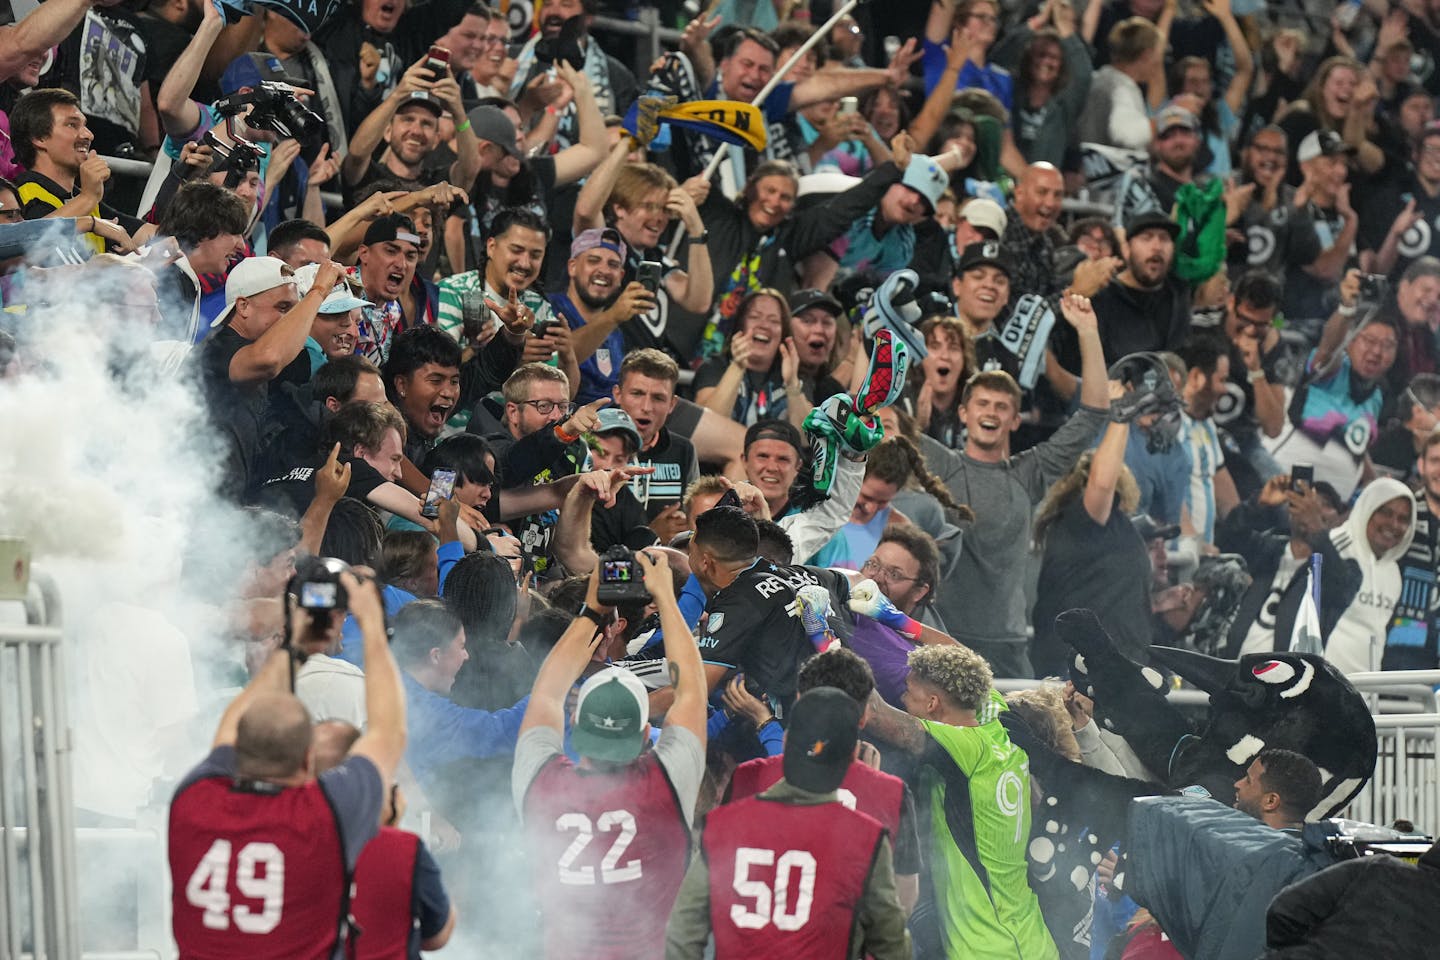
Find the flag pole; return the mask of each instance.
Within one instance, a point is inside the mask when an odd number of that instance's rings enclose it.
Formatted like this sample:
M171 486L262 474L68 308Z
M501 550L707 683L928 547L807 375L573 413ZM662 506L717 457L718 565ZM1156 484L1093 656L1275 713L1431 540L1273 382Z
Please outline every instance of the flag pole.
M860 0L848 0L827 21L810 36L774 74L752 101L750 105L760 108L768 96L790 71L821 39L829 34L832 28L859 5ZM713 177L733 145L728 143L722 143L703 172L704 179L708 181ZM676 231L667 253L671 259L675 258L686 232L682 222Z

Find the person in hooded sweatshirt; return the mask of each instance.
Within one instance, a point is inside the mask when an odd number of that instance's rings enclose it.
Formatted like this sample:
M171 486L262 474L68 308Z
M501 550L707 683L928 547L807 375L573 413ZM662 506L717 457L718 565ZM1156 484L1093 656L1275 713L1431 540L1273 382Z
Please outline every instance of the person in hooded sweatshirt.
M1362 586L1329 635L1324 651L1324 657L1345 674L1379 669L1379 645L1383 645L1390 619L1400 596L1401 576L1398 561L1407 551L1415 532L1415 499L1409 488L1393 478L1379 478L1363 489L1346 522L1329 534L1333 544L1343 561L1358 566Z

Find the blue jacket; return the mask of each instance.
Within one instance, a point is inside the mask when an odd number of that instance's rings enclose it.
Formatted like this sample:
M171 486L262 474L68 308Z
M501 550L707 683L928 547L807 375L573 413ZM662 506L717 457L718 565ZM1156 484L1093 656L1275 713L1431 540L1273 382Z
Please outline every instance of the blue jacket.
M408 738L405 759L423 789L429 790L434 775L444 766L456 760L485 758L513 753L529 696L507 709L492 712L462 707L422 686L407 673L401 672L406 698Z

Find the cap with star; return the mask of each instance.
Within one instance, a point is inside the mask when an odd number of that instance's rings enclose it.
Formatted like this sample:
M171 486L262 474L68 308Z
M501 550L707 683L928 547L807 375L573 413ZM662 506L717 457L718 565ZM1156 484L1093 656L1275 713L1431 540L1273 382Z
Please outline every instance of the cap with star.
M572 731L572 746L581 757L621 763L634 759L640 754L644 741L643 732L648 721L648 695L642 682L630 671L620 667L610 667L591 676L581 687L576 708L576 716Z

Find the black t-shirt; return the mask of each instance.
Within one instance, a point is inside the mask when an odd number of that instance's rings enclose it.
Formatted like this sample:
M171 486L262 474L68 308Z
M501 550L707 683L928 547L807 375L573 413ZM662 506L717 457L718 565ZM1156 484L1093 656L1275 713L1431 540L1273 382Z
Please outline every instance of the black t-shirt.
M1249 381L1243 355L1237 346L1231 343L1229 348L1230 374L1225 390L1217 400L1213 417L1217 426L1224 429L1238 441L1245 441L1255 436L1260 427L1255 412L1254 387ZM1289 375L1294 373L1294 360L1284 341L1280 339L1271 350L1261 355L1261 367L1269 384L1287 383Z
M1408 176L1402 183L1383 189L1367 191L1358 207L1359 215L1357 247L1366 251L1378 251L1411 197L1423 216L1400 237L1395 264L1389 276L1397 279L1412 262L1422 256L1440 256L1440 193L1432 197Z
M730 418L745 426L767 418L785 418L788 407L788 399L782 373L779 355L767 371L744 371ZM718 385L731 362L727 356L709 358L697 371L692 386L695 391Z
M1293 205L1294 188L1286 184L1281 184L1276 205L1267 211L1259 199L1254 199L1244 210L1236 227L1244 236L1244 241L1229 248L1228 263L1234 275L1247 269L1261 269L1283 284L1288 269L1303 267L1312 263L1322 252L1307 209Z
M1179 59L1186 56L1197 56L1209 61L1213 70L1218 67L1217 56L1225 37L1219 21L1207 14L1193 18L1177 17L1173 22L1170 33L1170 59ZM1136 15L1128 0L1103 7L1095 36L1095 66L1100 67L1110 62L1108 39L1110 31L1119 22Z
M260 502L280 512L291 514L297 518L301 517L308 509L315 495L315 473L329 459L318 455L263 481L258 497ZM365 460L342 454L340 461L351 465L351 477L346 496L364 502L371 492L388 481L383 477Z
M1066 673L1070 648L1055 636L1054 622L1057 615L1076 606L1094 610L1122 653L1143 663L1147 660L1149 643L1149 601L1150 565L1145 543L1117 503L1104 526L1097 524L1085 509L1083 494L1075 496L1048 530L1039 578L1034 616L1035 635L1032 659L1038 676Z
M848 580L835 572L816 567L776 565L760 558L731 584L710 597L700 618L698 643L704 662L737 668L784 707L795 698L798 666L815 651L799 619L788 611L798 589L810 584L824 585L831 593L832 610L848 614ZM835 623L842 636L846 631Z
M147 50L137 17L122 8L89 9L81 22L58 47L53 65L41 80L40 87L62 87L76 94L94 137L93 147L99 154L113 155L122 144L138 145L141 119L141 84L146 80L149 69ZM151 90L152 97L158 94L158 87ZM168 69L174 61L162 64Z
M648 520L645 509L628 489L623 489L618 492L613 505L607 508L596 506L592 513L591 526L591 544L599 554L616 545L623 545L636 549L654 545L657 540L655 533L647 526Z
M1317 281L1300 266L1292 265L1288 268L1284 289L1283 312L1288 320L1297 321L1325 319L1338 301L1335 287ZM1307 209L1319 250L1323 251L1331 247L1344 228L1345 220L1334 208L1326 209L1310 202ZM1347 257L1347 266L1354 260L1353 246Z
M161 85L177 59L192 39L192 34L180 26L146 11L138 16L136 24L145 48L145 66L144 79L148 82L152 98L158 96ZM198 80L190 96L198 102L208 104L220 99L222 95L218 82L210 80L202 75Z
M263 441L261 424L266 410L268 391L268 382L243 384L231 382L229 374L231 361L238 352L252 343L227 325L221 328L201 345L196 354L207 407L212 421L226 449L221 488L226 494L238 498L248 496L261 478L254 474L255 462Z
M1372 461L1384 473L1395 477L1407 483L1415 476L1418 456L1414 446L1414 438L1409 429L1401 424L1393 424L1382 431L1368 452Z
M448 180L450 169L450 163L440 159L432 163L428 161L423 165L419 176L414 178L400 177L382 163L383 153L390 147L383 141L375 150L366 169L359 180L352 186L345 186L345 197L349 206L353 206L369 185L379 181L394 181L399 184L399 189L414 192Z
M636 455L634 464L639 467L654 467L654 473L637 477L632 480L629 491L641 505L648 520L681 501L685 489L699 474L698 462L694 446L689 439L677 435L663 426L657 437L655 446Z

